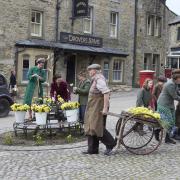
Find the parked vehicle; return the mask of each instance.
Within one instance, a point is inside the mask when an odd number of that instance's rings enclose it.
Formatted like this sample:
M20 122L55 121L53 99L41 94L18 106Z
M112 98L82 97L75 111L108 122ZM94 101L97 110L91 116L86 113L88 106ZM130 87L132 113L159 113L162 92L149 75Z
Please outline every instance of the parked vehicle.
M5 77L1 74L0 75L0 118L3 117L7 116L8 115L10 110L10 106L14 103L12 98L9 92L7 81Z

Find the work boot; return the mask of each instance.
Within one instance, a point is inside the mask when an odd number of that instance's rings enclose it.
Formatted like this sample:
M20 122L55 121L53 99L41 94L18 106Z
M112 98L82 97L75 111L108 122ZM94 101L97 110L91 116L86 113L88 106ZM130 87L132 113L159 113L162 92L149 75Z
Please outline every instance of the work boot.
M112 149L111 148L107 148L104 153L104 155L110 156L111 154L112 156Z
M176 144L176 142L170 138L168 133L166 133L165 142L165 143Z

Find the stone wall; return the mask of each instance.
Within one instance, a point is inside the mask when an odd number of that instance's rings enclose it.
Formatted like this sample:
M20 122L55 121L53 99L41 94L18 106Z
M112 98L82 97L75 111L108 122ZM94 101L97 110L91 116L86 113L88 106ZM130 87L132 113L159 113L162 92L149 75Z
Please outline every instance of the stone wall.
M14 46L16 41L26 39L31 39L30 30L31 10L38 10L43 12L43 20L44 24L43 31L43 36L42 38L47 40L51 40L51 41L55 39L55 19L56 1L54 0L51 1L47 0L48 1L40 0L11 0L3 1L5 0L0 0L0 55L0 66L6 66L6 67L3 71L5 75L9 76L9 70L14 67L13 66L15 61L15 50Z
M157 0L148 1L150 0L141 0L139 1L138 12L138 17L137 38L137 55L136 76L136 80L138 83L139 77L139 71L143 69L144 55L145 53L156 54L160 54L159 71L157 74L164 74L164 69L165 63L168 44L168 35L169 31L168 28L168 24L176 15L170 11L169 10L163 3L156 4ZM151 36L147 35L147 14L151 14L159 16L162 18L161 34L162 35L158 37L154 36Z

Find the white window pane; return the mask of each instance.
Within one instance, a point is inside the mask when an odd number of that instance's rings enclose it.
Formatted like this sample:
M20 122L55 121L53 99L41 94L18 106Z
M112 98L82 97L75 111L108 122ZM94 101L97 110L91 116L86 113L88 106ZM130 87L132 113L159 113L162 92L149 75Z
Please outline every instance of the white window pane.
M87 32L91 32L91 30L90 27L91 29L90 21L86 19L84 21L84 31Z
M36 24L35 25L35 34L40 35L40 25Z
M31 26L31 34L34 34L35 32L35 24L32 23Z

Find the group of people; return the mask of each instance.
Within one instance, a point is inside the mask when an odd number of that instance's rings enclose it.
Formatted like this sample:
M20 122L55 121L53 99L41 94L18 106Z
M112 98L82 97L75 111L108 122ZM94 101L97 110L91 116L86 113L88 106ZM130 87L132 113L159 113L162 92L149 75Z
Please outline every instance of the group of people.
M99 154L99 141L101 141L106 147L105 155L110 155L114 146L117 144L111 134L107 131L106 127L106 119L109 106L110 90L107 85L105 78L101 72L101 66L98 64L93 64L87 67L89 77L91 78L91 82L86 76L86 72L79 72L78 77L79 82L78 87L74 87L73 90L74 93L79 95L80 111L79 116L80 114L80 123L84 124L84 131L88 138L88 150L82 153L86 154ZM43 90L42 83L46 81L46 74L43 68L44 63L46 59L40 58L35 62L37 62L37 66L30 68L28 74L28 78L29 82L27 86L24 98L24 104L31 105L33 96L43 97ZM70 94L68 89L68 85L66 81L64 81L60 75L56 75L53 79L53 83L51 85L50 96L56 99L59 94L65 101L70 101ZM29 111L29 118L32 119L32 113L33 112Z
M172 73L172 78L168 80L164 77L162 77L162 76L158 78L158 82L153 88L153 80L151 79L146 79L142 87L137 96L137 99L136 106L143 106L154 110L160 113L162 121L161 122L162 126L166 129L166 132L165 143L175 144L176 143L172 138L177 139L175 140L180 140L180 131L179 108L180 104L178 102L178 105L176 109L176 114L175 111L174 100L180 101L179 87L180 83L180 70L178 69L179 70L174 70ZM159 142L159 134L160 130L156 128L155 133L155 137ZM143 126L141 123L138 127L140 132L143 132Z
M88 74L91 80L86 77L86 72L80 72L77 77L79 81L78 87L73 87L73 93L77 94L79 95L80 109L80 121L84 126L84 130L88 140L88 150L82 153L86 154L99 154L99 140L106 146L105 155L110 155L112 151L116 144L115 140L110 133L106 130L106 121L107 115L109 108L110 90L107 85L106 80L101 71L101 66L98 64L92 64L87 67ZM164 127L167 131L165 141L167 143L175 143L175 141L171 138L175 137L180 139L180 121L178 122L175 121L175 113L174 100L180 101L180 94L178 94L178 86L180 83L180 70L174 70L172 74L172 79L167 81L165 77L159 77L157 84L153 87L153 79L146 79L142 87L137 96L136 106L143 106L157 111L160 113L164 123ZM44 63L46 59L40 58L37 61L37 66L33 67L29 70L28 75L29 82L26 91L24 99L24 104L31 105L33 95L34 96L43 97L43 92L42 83L46 81L46 74L43 68ZM53 78L53 82L51 85L50 96L56 99L59 94L65 101L69 101L71 99L69 91L67 82L62 79L61 75L57 75ZM174 134L172 135L174 128L177 123L179 128L176 135ZM155 129L155 136L156 140L159 140L159 129ZM139 130L143 131L143 125L139 123ZM30 110L29 115L32 119L32 114ZM176 107L180 108L180 104Z

